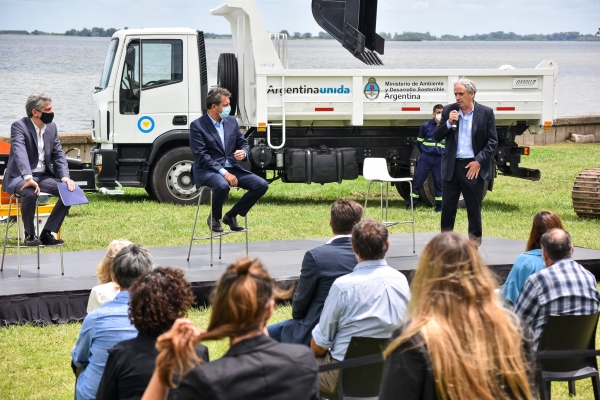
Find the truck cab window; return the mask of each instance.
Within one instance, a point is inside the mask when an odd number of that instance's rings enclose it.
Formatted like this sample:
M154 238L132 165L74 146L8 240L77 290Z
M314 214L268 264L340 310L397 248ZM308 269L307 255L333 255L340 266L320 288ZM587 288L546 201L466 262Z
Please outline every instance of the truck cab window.
M102 90L106 89L110 78L116 54L118 48L119 40L114 38L110 43L108 51L106 56L102 73L99 86L97 89Z
M142 40L142 90L145 90L161 86L177 83L183 81L183 44L182 40Z
M140 49L140 45L138 41L133 41L128 44L125 56L125 61L123 67L123 71L121 81L119 99L121 114L139 114L140 96L140 73L139 69Z

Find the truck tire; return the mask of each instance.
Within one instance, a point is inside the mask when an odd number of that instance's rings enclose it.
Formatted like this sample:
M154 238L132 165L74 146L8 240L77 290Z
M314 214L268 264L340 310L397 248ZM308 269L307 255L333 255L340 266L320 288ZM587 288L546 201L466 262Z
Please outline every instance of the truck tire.
M466 204L463 197L462 192L459 198L458 207L459 208L466 208ZM488 190L489 182L485 180L484 185L482 200L484 199L486 195Z
M424 185L423 189L420 194L419 200L419 204L423 204L432 208L435 204L435 192L432 175L430 173ZM407 201L410 196L410 188L408 183L402 182L396 185L398 192L403 199ZM461 192L458 204L458 208L465 208L466 206L464 199ZM485 181L483 193L483 198L485 198L488 190L489 182Z
M231 92L230 102L231 108L231 115L236 115L238 96L238 69L237 60L234 53L221 53L218 60L217 81L217 85L222 88L224 88Z
M150 187L156 198L159 202L165 202L177 204L197 204L197 198L200 190L196 188L191 176L191 170L193 163L193 156L189 147L179 147L170 150L165 153L159 158L151 172L151 183ZM206 190L203 194L207 203L209 194Z

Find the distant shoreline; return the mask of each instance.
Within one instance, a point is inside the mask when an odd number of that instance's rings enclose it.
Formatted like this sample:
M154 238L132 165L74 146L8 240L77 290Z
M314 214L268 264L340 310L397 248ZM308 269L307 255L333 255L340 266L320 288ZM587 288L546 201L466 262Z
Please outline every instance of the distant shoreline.
M549 34L538 34L518 35L511 32L506 33L501 31L485 34L465 35L461 36L444 34L438 37L429 33L407 32L400 34L396 33L394 34L382 32L380 34L387 42L400 41L420 42L451 41L466 41L507 42L600 42L600 37L593 34L581 34L578 32L560 32ZM50 33L39 31L30 32L23 30L0 30L0 35L43 36L93 37L112 37L97 34L83 35L60 33ZM205 32L205 39L231 39L231 35ZM287 40L334 40L330 37L322 37L316 36L299 38L290 35Z

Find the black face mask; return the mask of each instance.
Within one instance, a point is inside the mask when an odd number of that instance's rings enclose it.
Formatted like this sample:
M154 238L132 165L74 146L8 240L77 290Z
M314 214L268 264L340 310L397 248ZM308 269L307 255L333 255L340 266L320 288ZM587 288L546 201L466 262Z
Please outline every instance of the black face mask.
M42 114L40 118L40 119L44 124L48 124L52 122L54 117L54 113L52 112L48 113L44 112L41 112Z

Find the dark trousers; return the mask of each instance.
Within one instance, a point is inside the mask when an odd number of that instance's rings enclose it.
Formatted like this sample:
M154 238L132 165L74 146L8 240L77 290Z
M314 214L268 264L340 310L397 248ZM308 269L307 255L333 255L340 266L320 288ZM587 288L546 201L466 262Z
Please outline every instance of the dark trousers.
M436 200L441 199L442 195L441 162L441 155L433 155L423 152L420 156L414 175L413 190L413 194L419 195L423 185L425 182L430 172L431 172L433 178Z
M452 231L454 227L460 193L462 192L466 204L468 219L468 229L469 237L480 242L482 235L482 228L481 211L485 181L479 176L475 179L468 180L466 176L468 170L465 166L474 159L464 160L456 159L452 180L443 180L443 193L441 223L441 231Z
M228 172L236 176L238 182L237 186L248 191L242 197L232 208L229 212L231 216L245 216L258 200L265 194L268 189L268 183L263 179L247 171L235 168L226 168ZM213 205L212 209L213 213L213 218L218 219L222 219L222 208L225 201L230 190L230 186L227 180L217 172L203 184L209 187L213 190Z
M51 232L57 233L69 211L70 207L64 205L60 197L57 184L59 180L53 176L46 173L36 173L33 173L33 179L37 182L41 192L48 193L58 197L58 200L46 223L44 228ZM21 195L21 210L25 233L31 235L36 235L34 224L37 197L34 192L34 188L30 187L20 189L26 184L25 179L16 184L15 193Z

